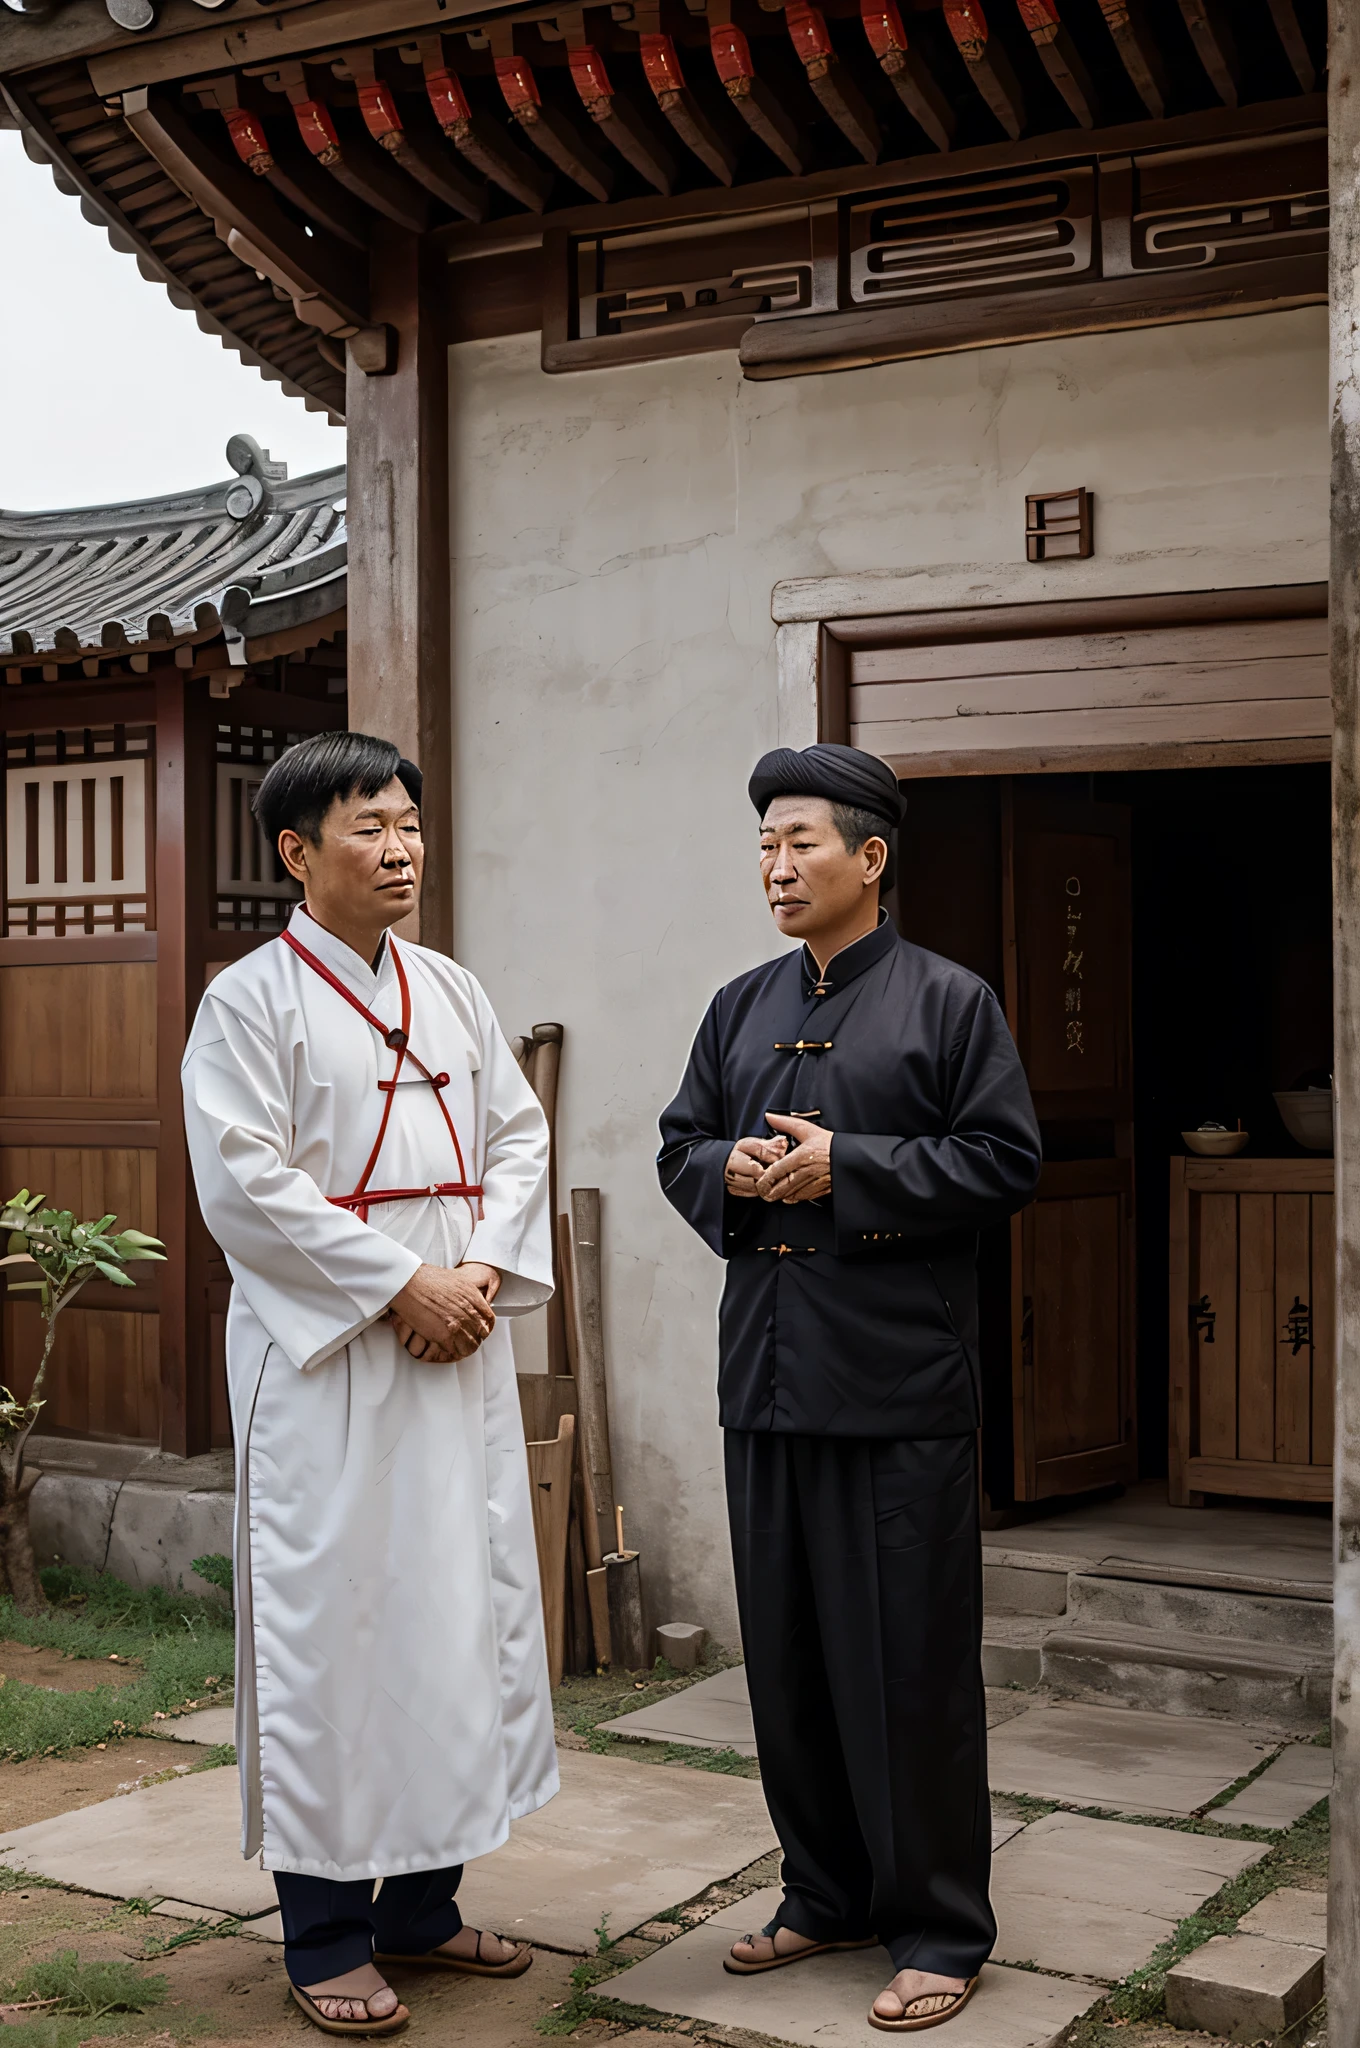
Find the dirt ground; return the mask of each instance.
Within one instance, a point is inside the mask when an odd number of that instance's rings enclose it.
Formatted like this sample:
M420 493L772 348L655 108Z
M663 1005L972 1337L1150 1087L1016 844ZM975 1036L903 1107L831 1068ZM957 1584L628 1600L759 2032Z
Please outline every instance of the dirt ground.
M122 1686L139 1679L143 1674L141 1665L132 1659L114 1656L95 1658L72 1658L48 1648L37 1648L9 1640L0 1640L0 1679L10 1679L61 1692L91 1691L100 1686Z
M210 1754L207 1746L136 1735L96 1748L75 1750L61 1756L0 1765L0 1817L7 1828L17 1828L100 1802L172 1770L187 1770ZM5 1907L5 1895L0 1893L0 1908Z

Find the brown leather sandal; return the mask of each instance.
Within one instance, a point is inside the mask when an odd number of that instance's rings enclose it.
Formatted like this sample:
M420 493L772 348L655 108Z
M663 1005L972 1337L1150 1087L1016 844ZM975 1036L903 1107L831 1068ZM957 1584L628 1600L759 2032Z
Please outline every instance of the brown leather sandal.
M509 1979L521 1976L532 1966L533 1954L528 1944L518 1944L513 1955L499 1963L483 1962L480 1954L484 1931L477 1930L476 1951L472 1957L461 1957L441 1949L412 1955L382 1952L374 1953L374 1964L384 1968L404 1965L424 1966L469 1975Z
M882 2031L902 2032L924 2030L944 2023L956 2016L972 1997L980 1980L976 1975L967 1981L962 1992L923 1993L903 2002L904 2010L901 2018L893 2019L880 2016L871 2008L868 2017L870 2026Z
M406 2026L410 2017L409 2009L399 2003L394 2012L379 2018L368 2017L363 2020L346 2020L332 2019L323 2013L316 1999L297 1985L289 1984L292 1995L310 2022L320 2030L335 2035L383 2035L398 2032ZM322 1998L355 2005L367 2005L366 1998L346 1993L321 1993Z
M730 1949L723 1961L724 1970L735 1975L758 1974L828 1952L876 1947L877 1937L835 1942L809 1942L800 1948L781 1955L777 1952L768 1959L750 1962L737 1958ZM781 1925L773 1920L756 1934L739 1937L741 1941L752 1942L763 1937L774 1943Z

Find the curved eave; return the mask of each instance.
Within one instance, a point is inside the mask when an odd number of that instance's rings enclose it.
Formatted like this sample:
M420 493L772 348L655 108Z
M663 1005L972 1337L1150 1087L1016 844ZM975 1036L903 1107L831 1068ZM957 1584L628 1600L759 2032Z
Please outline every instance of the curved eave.
M106 116L83 65L65 64L20 79L0 79L0 94L18 122L25 151L33 162L49 167L60 192L79 199L84 218L105 230L115 251L134 256L144 279L164 286L174 306L193 313L201 330L215 336L250 366L338 426L344 421L345 381L342 360L325 352L322 334L299 319L291 304L217 238L214 221L174 186L122 118ZM138 227L134 197L113 198L100 177L116 177L119 194L127 195L140 160L145 165L147 190L167 187L181 205L181 220L198 215L201 233L169 244ZM86 115L108 124L56 128ZM48 96L60 105L60 114L49 114ZM91 135L108 147L91 151Z

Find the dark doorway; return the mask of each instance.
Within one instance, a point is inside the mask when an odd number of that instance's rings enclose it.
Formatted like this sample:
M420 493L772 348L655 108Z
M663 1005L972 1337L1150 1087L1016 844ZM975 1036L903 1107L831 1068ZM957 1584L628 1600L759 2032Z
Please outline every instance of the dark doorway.
M1272 1094L1330 1074L1332 1058L1329 768L1324 763L1012 779L1030 815L1078 801L1126 807L1131 823L1131 980L1137 1425L1141 1477L1167 1474L1169 1161L1185 1151L1180 1133L1211 1121L1251 1133L1244 1157L1306 1157L1284 1127ZM906 936L978 972L1005 999L1002 850L1008 786L1000 777L927 779L910 785L896 914ZM983 1243L984 1481L993 1507L1014 1499L1016 1389L1021 1330L1011 1289L1010 1234L997 1230Z

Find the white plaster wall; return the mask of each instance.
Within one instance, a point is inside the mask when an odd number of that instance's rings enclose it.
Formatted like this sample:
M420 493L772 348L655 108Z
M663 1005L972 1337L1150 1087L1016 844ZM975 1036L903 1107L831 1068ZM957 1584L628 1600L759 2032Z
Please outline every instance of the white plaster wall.
M616 1481L643 1556L653 1619L693 1619L734 1638L714 1389L715 1313L722 1268L662 1202L654 1177L655 1126L712 989L777 948L758 885L746 775L764 747L816 737L792 643L780 694L771 610L772 586L795 578L861 577L899 603L948 604L1323 579L1327 549L1326 314L1320 309L983 351L836 375L750 384L729 354L575 375L542 375L536 335L459 346L451 355L457 952L485 984L508 1032L551 1018L567 1026L561 1117L563 1183L603 1189L607 1337ZM1079 485L1097 492L1097 557L1044 570L1023 563L1024 493ZM785 596L780 616L806 616L808 608Z

